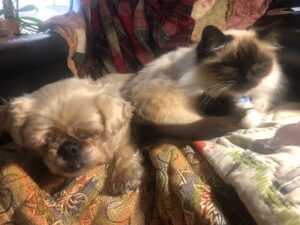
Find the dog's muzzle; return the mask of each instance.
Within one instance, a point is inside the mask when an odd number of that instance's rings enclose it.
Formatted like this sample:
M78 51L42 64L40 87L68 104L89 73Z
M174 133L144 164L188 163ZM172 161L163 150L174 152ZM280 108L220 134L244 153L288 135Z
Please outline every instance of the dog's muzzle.
M75 161L80 158L82 150L82 145L79 143L72 140L65 140L61 145L58 150L58 155L62 157L64 161Z
M57 153L67 164L64 169L65 171L70 173L75 172L81 169L85 166L85 164L82 160L82 152L83 148L81 144L79 142L72 140L67 140L63 142L59 148Z

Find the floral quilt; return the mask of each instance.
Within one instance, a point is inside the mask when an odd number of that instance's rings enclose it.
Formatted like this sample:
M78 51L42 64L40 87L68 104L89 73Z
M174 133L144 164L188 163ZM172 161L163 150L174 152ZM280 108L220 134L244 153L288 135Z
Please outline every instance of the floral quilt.
M240 130L231 134L209 141L204 142L200 141L195 144L213 168L227 184L232 185L257 223L261 225L300 225L300 118L300 105L294 105L288 110L279 110L270 115L261 127L252 129Z

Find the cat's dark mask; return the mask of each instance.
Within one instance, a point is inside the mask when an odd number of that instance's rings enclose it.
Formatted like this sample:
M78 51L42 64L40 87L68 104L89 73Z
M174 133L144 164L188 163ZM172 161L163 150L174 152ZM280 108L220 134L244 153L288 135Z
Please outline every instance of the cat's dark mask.
M209 62L205 63L205 74L207 74L208 78L214 81L213 85L219 83L231 83L231 90L239 92L245 92L258 85L261 80L270 73L272 67L273 59L271 55L261 50L254 39L260 39L260 36L253 36L253 38L245 39L235 47L227 48L234 40L236 37L233 35L227 35L214 26L206 26L203 31L201 41L197 47L197 54L199 63L203 63L207 58L211 58ZM262 38L266 37L266 32L261 34L264 36Z

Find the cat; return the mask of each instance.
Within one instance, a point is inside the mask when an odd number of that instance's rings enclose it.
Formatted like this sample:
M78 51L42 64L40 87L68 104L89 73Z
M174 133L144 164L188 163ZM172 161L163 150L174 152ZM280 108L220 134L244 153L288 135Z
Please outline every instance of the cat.
M192 141L199 139L209 139L240 128L254 127L260 124L262 114L271 109L278 96L285 88L285 80L278 63L276 53L279 47L272 34L272 26L258 29L238 30L229 30L223 32L215 26L209 25L204 28L200 42L190 47L179 48L163 55L147 65L135 76L126 83L122 91L124 98L132 103L135 108L135 119L133 123L135 134L138 138L147 139L163 138L164 140L177 138ZM205 115L201 109L205 108L206 104L219 96L226 96L231 98L233 103L231 106L229 115L221 116ZM243 96L247 97L251 104L242 103ZM199 105L199 97L201 100Z

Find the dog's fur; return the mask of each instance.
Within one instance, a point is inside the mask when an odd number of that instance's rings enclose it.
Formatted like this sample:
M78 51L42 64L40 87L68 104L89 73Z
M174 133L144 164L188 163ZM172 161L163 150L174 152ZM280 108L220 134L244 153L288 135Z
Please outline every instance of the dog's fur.
M109 179L109 183L111 186L110 192L113 194L121 194L138 187L143 170L141 163L141 157L131 138L129 124L132 114L133 109L130 103L123 100L119 95L118 85L113 88L109 85L84 79L71 78L47 85L32 93L19 97L13 99L0 109L0 130L7 130L11 135L16 144L20 147L29 151L35 151L42 159L52 173L69 177L73 177L81 174L90 168L100 164L104 164L114 162L112 174Z

